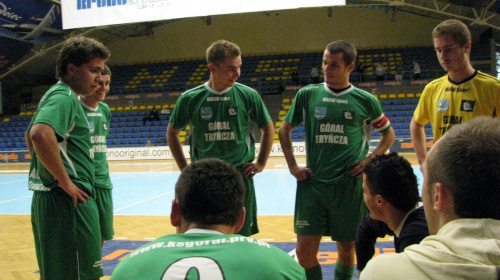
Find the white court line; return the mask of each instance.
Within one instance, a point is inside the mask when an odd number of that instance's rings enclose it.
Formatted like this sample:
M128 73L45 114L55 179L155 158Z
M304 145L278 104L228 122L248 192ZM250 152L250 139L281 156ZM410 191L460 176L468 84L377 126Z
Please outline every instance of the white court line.
M32 198L32 196L24 196L26 197L22 197L14 199L2 201L0 201L0 203L5 203L14 201L28 198Z
M30 171L28 170L2 170L4 171L0 171L0 173L27 173Z
M135 166L150 165L173 165L177 163L167 162L163 163L151 162L139 162L137 163L126 163L114 164L117 166L122 166L131 165Z
M7 184L9 184L19 182L27 182L27 180L19 180L15 181L11 181L5 182L0 183L0 185Z
M147 199L140 201L134 203L120 208L114 210L113 212L117 212L124 209L140 204L163 196L168 195L174 192L175 191L169 191L171 192L164 193Z

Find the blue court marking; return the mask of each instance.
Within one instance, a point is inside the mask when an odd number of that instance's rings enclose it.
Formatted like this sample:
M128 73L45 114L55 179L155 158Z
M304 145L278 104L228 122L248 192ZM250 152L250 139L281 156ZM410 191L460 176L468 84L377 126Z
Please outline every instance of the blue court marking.
M113 191L114 213L118 215L170 215L171 202L174 197L174 187L180 173L178 170L169 172L115 172L110 174L114 187ZM257 201L258 215L293 215L294 211L296 180L287 169L266 169L261 173L257 174L254 179ZM2 174L0 184L0 214L30 214L32 192L28 190L28 174ZM421 187L423 179L419 166L413 166Z

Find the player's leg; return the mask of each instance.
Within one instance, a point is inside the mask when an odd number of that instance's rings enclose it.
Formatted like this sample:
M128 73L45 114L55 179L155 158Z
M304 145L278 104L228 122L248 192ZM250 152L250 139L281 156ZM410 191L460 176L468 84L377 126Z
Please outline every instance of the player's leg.
M306 271L307 279L310 280L322 279L322 274L321 267L318 261L317 256L318 251L320 242L322 237L321 235L303 235L299 234L297 237L297 245L296 252L299 263Z
M255 191L253 180L247 177L242 174L246 189L245 197L245 201L244 203L246 211L245 222L242 229L237 233L246 236L250 236L258 233L259 231L257 221L257 207Z
M297 182L294 229L297 236L297 245L296 252L299 263L306 271L307 280L322 280L322 274L321 267L318 261L317 256L319 245L322 237L327 229L328 214L320 201L328 194L322 184L315 184L309 180Z
M354 273L355 251L355 241L349 242L341 242L337 241L338 257L337 262L335 266L335 280L344 279L351 279Z
M96 201L99 213L99 219L101 231L101 247L105 241L113 239L114 234L113 221L113 208L112 193L112 189L95 188L96 197Z

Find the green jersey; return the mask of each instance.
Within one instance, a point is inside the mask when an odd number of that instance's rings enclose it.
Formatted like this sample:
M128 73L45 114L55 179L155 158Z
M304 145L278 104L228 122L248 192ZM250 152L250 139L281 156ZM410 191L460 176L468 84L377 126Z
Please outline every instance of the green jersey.
M106 151L107 153L107 145L106 143L109 132L111 112L107 104L99 102L97 108L92 108L80 100L88 121L90 132L90 140L94 149L95 177L95 187L109 189L113 187L110 179Z
M285 118L292 126L296 126L304 122L306 142L307 165L313 172L312 179L321 182L330 183L335 181L347 172L345 166L362 161L368 154L371 125L381 133L390 128L390 123L383 113L381 104L376 98L367 92L352 86L342 92L336 93L328 88L326 83L306 86L298 92L290 109Z
M222 159L237 167L254 160L255 156L255 141L249 130L250 123L255 122L260 129L265 126L272 120L259 94L254 90L242 84L236 83L233 87L228 88L221 92L217 92L204 84L185 92L180 96L170 119L171 126L176 129L181 129L190 124L190 136L191 158L194 162L199 159L213 157Z
M80 188L92 194L95 175L95 169L93 159L93 150L90 140L89 126L84 112L75 93L66 84L59 82L46 92L40 102L35 115L32 119L28 128L28 132L34 124L41 123L47 124L54 129L58 142L60 154L66 171L73 182ZM35 191L49 191L58 186L58 182L54 177L43 165L37 156L35 150L33 150L30 166L29 183L29 189Z
M293 258L283 251L262 241L236 234L226 235L213 231L195 229L183 234L175 234L163 236L151 243L144 245L128 255L124 260L120 262L113 272L112 279L116 280L133 279L140 279L144 280L153 279L236 279L240 280L261 279L306 279L304 270Z

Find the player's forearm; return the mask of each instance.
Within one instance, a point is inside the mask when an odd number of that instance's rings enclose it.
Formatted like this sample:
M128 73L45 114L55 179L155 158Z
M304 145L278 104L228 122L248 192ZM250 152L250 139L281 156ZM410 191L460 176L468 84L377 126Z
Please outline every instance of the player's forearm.
M373 151L370 156L371 157L377 155L381 155L385 153L393 144L395 140L395 133L392 127L390 127L383 135L382 133L382 138L377 146Z
M62 185L68 185L71 181L62 161L57 140L54 130L50 126L43 124L35 124L32 128L29 134L33 148L38 158L44 166L58 181Z
M281 148L285 157L288 167L297 166L297 163L293 153L293 150L291 136L291 132L292 126L287 122L285 120L279 130L279 136Z
M274 137L274 126L272 121L270 121L268 125L267 125L261 129L262 133L261 141L260 143L260 147L257 159L257 163L263 167L265 167L266 164L270 154L272 148Z
M413 119L412 120L410 125L411 137L416 155L419 163L421 165L424 161L426 157L427 153L425 146L426 141L425 140L425 131L424 126L419 124Z
M173 128L169 125L168 129L167 130L167 139L168 145L173 156L179 169L182 170L186 165L187 167L187 161L184 154L180 140L179 134L179 130Z

